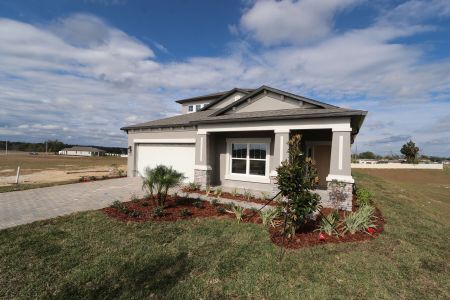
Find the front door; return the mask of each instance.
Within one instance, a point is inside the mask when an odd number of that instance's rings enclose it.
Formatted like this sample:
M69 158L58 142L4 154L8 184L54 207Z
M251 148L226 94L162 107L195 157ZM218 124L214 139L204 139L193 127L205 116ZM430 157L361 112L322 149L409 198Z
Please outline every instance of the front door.
M315 160L319 178L319 186L321 187L325 187L327 186L326 177L328 176L330 167L330 163L331 147L330 145L315 145L314 148L313 155L313 159Z

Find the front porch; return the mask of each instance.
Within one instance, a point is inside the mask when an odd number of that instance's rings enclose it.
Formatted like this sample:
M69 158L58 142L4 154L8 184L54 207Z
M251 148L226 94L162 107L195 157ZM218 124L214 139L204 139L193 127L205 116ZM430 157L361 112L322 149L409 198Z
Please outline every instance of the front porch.
M276 169L288 156L288 141L293 134L302 134L302 151L315 161L319 177L319 184L317 192L322 198L321 202L324 207L337 206L341 209L351 210L352 198L353 178L351 177L350 158L351 129L338 131L331 128L303 129L297 128L281 130L244 130L233 128L233 130L207 130L203 132L199 130L196 141L195 181L203 186L221 186L224 191L232 191L236 189L240 193L249 191L255 194L268 193L273 196L278 192L276 181L277 174ZM337 181L340 197L330 197L330 193L337 190L336 185Z

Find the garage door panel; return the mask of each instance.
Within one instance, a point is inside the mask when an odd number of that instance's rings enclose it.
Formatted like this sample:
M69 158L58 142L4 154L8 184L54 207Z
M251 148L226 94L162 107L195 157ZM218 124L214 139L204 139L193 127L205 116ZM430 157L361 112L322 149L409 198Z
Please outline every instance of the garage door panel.
M146 167L154 168L156 166L160 164L168 166L172 166L173 169L183 173L187 177L186 182L190 181L194 181L195 148L195 144L139 144L137 147L136 163L139 174L143 175Z

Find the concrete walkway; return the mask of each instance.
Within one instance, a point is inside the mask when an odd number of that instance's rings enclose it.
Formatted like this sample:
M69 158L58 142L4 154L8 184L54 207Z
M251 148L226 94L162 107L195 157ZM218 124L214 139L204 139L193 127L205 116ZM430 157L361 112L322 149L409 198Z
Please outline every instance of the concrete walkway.
M0 229L11 227L18 225L51 218L76 212L102 208L108 206L115 200L125 201L130 200L130 196L134 194L139 197L143 195L140 178L121 178L119 179L114 179L91 182L72 184L5 193L0 193Z

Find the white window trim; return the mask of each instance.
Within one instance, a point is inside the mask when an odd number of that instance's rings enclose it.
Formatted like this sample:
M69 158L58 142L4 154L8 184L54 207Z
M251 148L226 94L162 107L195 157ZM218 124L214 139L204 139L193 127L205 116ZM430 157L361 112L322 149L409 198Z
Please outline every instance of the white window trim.
M270 183L269 171L270 169L270 150L271 138L229 138L225 140L227 144L226 165L225 179L230 180L244 181L248 182L265 183ZM259 175L249 175L249 163L246 163L246 174L241 174L231 173L231 167L232 155L231 157L233 143L252 144L266 144L266 165L265 176ZM249 162L249 148L248 146L246 161Z

